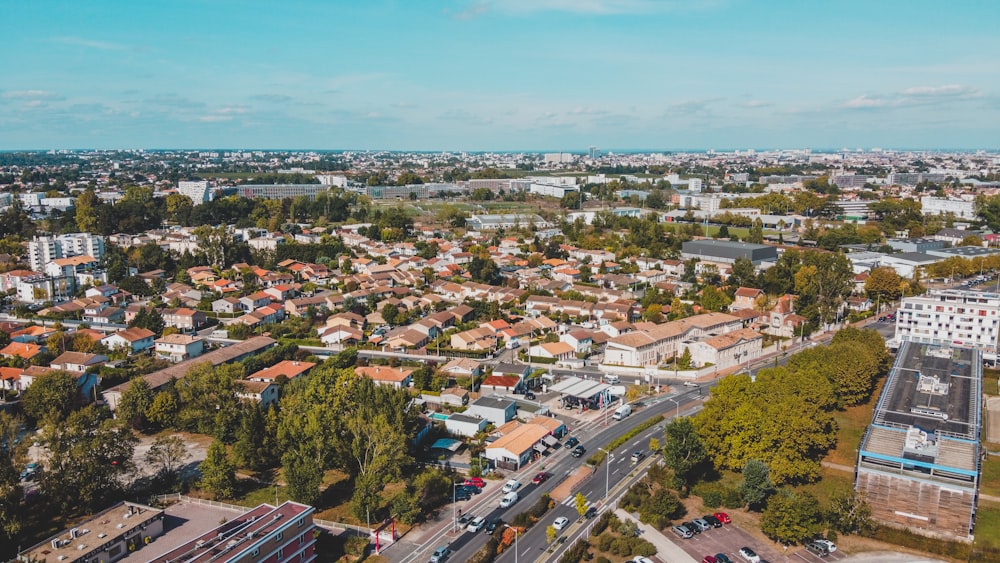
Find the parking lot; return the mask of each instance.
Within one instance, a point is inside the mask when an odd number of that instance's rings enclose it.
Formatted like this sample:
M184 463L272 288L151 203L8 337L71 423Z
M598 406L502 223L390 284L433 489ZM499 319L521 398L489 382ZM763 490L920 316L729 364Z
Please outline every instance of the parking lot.
M764 560L772 562L784 561L817 563L824 561L839 561L846 557L844 553L839 550L824 557L820 557L808 552L800 546L791 548L786 552L776 550L732 523L719 528L714 528L700 533L687 540L683 540L670 534L671 541L680 546L697 561L701 561L706 555L725 554L734 562L743 562L738 553L740 548L746 546L752 549Z

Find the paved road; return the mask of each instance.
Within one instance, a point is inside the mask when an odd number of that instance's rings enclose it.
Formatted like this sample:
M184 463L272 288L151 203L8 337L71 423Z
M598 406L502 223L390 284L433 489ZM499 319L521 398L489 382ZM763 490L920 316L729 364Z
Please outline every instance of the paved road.
M686 388L684 392L669 398L679 402L679 408L665 397L650 399L625 420L604 426L602 421L596 420L572 430L571 435L576 436L587 449L586 457L578 459L571 457L568 450L562 448L541 461L530 464L520 472L507 476L521 480L520 500L510 509L500 509L498 505L502 481L489 481L483 493L466 502L459 503L464 513L491 518L499 516L506 521L531 507L543 493L549 492L584 463L585 459L615 439L646 420L657 415L693 414L701 407L700 396L706 394L699 388ZM451 511L446 507L447 518L431 536L424 535L418 545L403 538L383 553L393 561L408 563L428 560L431 552L438 546L447 545L454 551L451 561L466 561L487 542L484 532L451 532ZM641 433L633 440L615 452L613 459L607 468L602 465L577 488L594 504L604 496L606 488L612 488L620 481L638 479L645 471L631 471L629 459L631 452L637 449L648 450L649 439L654 436L662 437L662 423ZM579 518L571 498L567 504L560 504L524 535L518 538L518 552L531 560L543 554L546 543L545 529L559 516L565 516L574 521ZM538 487L530 483L532 476L543 470L554 476ZM514 561L513 549L500 556L499 561Z

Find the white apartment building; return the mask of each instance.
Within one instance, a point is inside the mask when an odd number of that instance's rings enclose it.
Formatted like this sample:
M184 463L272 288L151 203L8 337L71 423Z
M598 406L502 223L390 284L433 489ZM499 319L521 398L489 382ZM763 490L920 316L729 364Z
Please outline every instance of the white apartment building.
M209 187L209 181L179 181L177 188L178 193L189 197L195 205L203 204L212 200L214 193Z
M922 296L904 298L897 312L896 327L896 340L901 343L907 341L945 346L956 346L981 350L987 359L996 358L998 338L1000 334L1000 294L974 291L950 290L936 290Z
M72 233L54 237L36 237L28 243L28 254L30 267L33 271L42 272L48 262L60 258L85 255L93 257L99 262L103 259L105 252L105 242L104 237L87 233Z
M958 199L941 198L929 196L925 196L921 198L921 208L923 216L936 215L944 215L951 212L956 218L967 219L976 219L975 203L971 200L967 201Z

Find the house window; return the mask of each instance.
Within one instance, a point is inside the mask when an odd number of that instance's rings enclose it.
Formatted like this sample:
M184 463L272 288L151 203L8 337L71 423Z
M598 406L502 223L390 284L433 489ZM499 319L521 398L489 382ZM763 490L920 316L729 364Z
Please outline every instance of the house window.
M276 536L275 537L276 542L280 542L283 538L283 532L278 532Z
M258 556L260 551L259 548L255 548L252 552L252 557L256 557Z

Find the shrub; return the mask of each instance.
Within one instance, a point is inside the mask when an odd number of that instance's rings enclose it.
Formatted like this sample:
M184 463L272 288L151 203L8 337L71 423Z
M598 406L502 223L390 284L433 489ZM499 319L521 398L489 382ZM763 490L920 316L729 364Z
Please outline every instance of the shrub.
M560 559L560 563L576 563L583 560L590 560L593 556L589 553L590 544L585 540L581 539L568 549Z
M631 551L630 555L637 556L644 556L648 557L656 554L657 550L655 546L647 540L635 537L637 538L631 538L630 542L631 546Z
M546 493L539 498L529 511L534 518L540 518L551 508L552 502L551 497Z
M610 560L602 556L598 556L595 561L595 563L612 563Z
M595 537L599 536L610 526L616 527L619 525L620 521L614 513L610 511L603 512L598 520L594 525L591 531L591 535Z
M603 552L610 552L611 546L616 538L612 534L608 533L603 533L597 540L596 545L599 550Z

